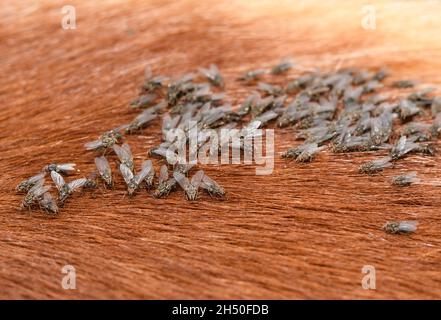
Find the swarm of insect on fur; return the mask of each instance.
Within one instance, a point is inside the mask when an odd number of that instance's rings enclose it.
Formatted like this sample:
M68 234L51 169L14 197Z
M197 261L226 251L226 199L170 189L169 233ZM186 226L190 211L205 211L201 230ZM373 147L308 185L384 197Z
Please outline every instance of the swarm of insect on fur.
M293 134L293 139L302 140L283 152L282 157L305 163L313 161L321 151L337 154L369 152L388 155L364 163L358 168L359 173L372 175L392 166L405 157L417 156L433 156L435 152L434 141L441 135L441 97L433 97L433 88L413 89L419 84L411 79L388 82L389 70L385 68L377 70L365 70L354 68L346 68L330 72L302 72L289 59L284 59L268 68L254 68L235 77L239 84L245 84L244 97L237 102L230 100L225 91L226 82L218 67L214 64L180 76L166 76L153 72L150 66L146 68L145 75L138 95L129 103L131 112L137 113L126 123L103 133L94 141L88 142L84 145L86 149L100 151L102 155L94 159L96 171L85 178L74 179L66 184L64 176L76 173L76 165L72 163L48 163L38 173L21 181L16 187L16 191L25 194L21 204L22 209L40 208L46 213L54 216L75 191L100 188L102 184L108 188L118 188L112 175L112 163L117 162L116 170L121 172L128 195L132 197L144 187L155 198L167 197L179 185L188 200L194 201L200 198L200 189L211 197L224 199L226 195L225 189L196 165L185 161L185 156L196 155L213 142L211 136L201 129L210 129L219 134L224 129L237 129L232 137L220 138L208 153L217 156L229 143L229 138L235 138L239 143L232 150L252 154L254 145L248 142L263 136L262 128L271 127L288 128ZM136 165L132 150L128 143L121 143L125 133L130 140L136 134L158 139L154 144L146 146L148 156L154 159L143 161L139 171L135 171ZM389 222L384 228L389 233L405 233L417 228L414 222ZM395 176L392 180L392 185L405 186L419 183L416 171ZM46 173L50 175L59 192L57 200L48 191L51 186L44 185ZM394 88L393 92L405 89L403 95L390 95L383 92L385 87ZM158 122L162 124L157 136L150 131ZM429 122L423 119L422 115L431 115L433 119ZM161 166L157 178L154 166ZM194 129L201 130L196 135L192 133Z

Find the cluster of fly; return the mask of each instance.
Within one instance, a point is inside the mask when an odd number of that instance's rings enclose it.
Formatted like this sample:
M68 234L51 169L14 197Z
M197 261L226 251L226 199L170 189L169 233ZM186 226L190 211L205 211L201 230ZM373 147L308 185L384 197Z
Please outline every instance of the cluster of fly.
M188 200L196 200L200 187L213 197L225 197L225 190L201 170L189 174L194 165L182 164L179 150L188 150L189 155L202 150L212 138L199 129L197 137L192 137L192 128L217 130L238 128L239 147L244 153L247 145L243 142L269 123L275 123L279 127L292 127L296 129L296 138L304 142L283 152L282 157L292 159L298 162L310 162L324 149L337 153L380 151L390 154L360 165L359 173L372 174L394 166L394 162L413 153L433 155L435 151L430 141L437 139L441 133L441 98L431 97L431 89L414 92L393 100L380 92L389 73L385 68L374 72L351 68L329 73L307 72L282 84L280 80L294 67L290 60L284 60L271 68L250 70L237 77L237 81L255 87L239 106L235 107L225 101L225 80L217 66L213 64L206 68L199 68L198 73L188 73L175 80L162 75L154 76L149 68L146 72L145 79L138 96L131 104L132 109L141 111L132 121L104 133L96 140L85 144L86 150L94 150L102 154L95 158L96 171L107 187L113 188L114 182L109 163L105 156L108 150L113 150L119 161L119 170L125 181L129 195L133 195L143 184L157 198L166 196L179 185L185 192ZM27 193L22 205L26 208L38 203L45 211L57 212L57 208L44 183L44 175L49 172L59 191L58 204L62 204L76 189L97 187L94 175L66 183L62 175L70 169L69 165L49 165L39 174L20 183L16 190ZM138 134L157 118L162 118L162 141L148 151L147 156L158 157L163 161L156 185L154 168L151 160L145 160L138 171L134 163L130 147L122 141L125 135ZM414 172L393 178L393 185L405 186L419 181ZM416 87L416 81L402 80L390 83L390 88L405 89ZM210 148L209 153L215 156L228 141L218 141L218 148ZM419 117L431 114L433 118L432 123L414 121ZM279 81L275 85L264 81L270 77L277 77ZM185 134L179 137L173 134L177 129ZM189 142L196 138L196 147Z
M66 199L77 189L84 186L89 180L85 178L74 180L66 185L62 176L63 175L67 175L75 171L75 164L73 163L57 164L53 163L44 167L41 172L33 176L22 181L17 185L16 190L19 193L24 193L25 195L21 203L21 209L30 209L34 207L39 207L47 213L50 214L54 214L58 213L59 207L63 205ZM49 191L52 187L49 185L45 185L45 178L48 173L51 177L58 189L58 199L55 199Z

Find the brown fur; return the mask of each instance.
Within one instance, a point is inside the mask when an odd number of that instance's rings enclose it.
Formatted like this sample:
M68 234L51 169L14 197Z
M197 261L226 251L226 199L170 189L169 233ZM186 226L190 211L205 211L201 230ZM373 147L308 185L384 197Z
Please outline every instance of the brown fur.
M411 78L440 87L441 58L439 38L441 4L434 2L378 2L377 30L363 30L360 26L362 2L292 2L202 1L115 1L94 5L92 1L70 1L77 9L77 30L62 30L60 26L62 2L45 0L38 5L23 4L3 4L0 10L1 75L0 142L0 298L437 298L441 298L440 249L440 187L427 185L398 188L390 186L390 179L402 169L417 170L424 181L436 179L441 173L440 157L410 157L398 162L397 167L374 177L357 175L358 165L375 154L336 155L326 151L310 164L296 164L276 157L276 171L271 176L255 176L253 166L204 167L229 193L229 201L216 201L203 194L197 202L186 202L182 190L165 199L155 199L143 192L131 199L124 196L124 183L118 174L115 191L104 190L73 196L57 218L51 219L40 212L22 212L18 210L20 199L12 190L21 179L35 173L51 161L74 161L84 176L93 169L93 154L83 150L83 143L96 138L103 131L131 119L135 114L127 108L142 81L144 67L150 65L157 74L178 75L215 62L227 78L227 91L233 104L240 102L245 94L244 88L233 81L239 73L249 69L270 66L284 57L293 57L301 68L331 70L345 66L376 68L387 65L393 73L392 79ZM128 137L139 167L146 154L146 150L160 141L158 120L141 135ZM386 220L417 218L421 222L417 233L409 236L386 235L380 228ZM66 264L76 266L77 290L61 289L61 267ZM377 271L377 290L362 290L362 265L374 265ZM276 134L276 155L295 143L292 130L286 129Z

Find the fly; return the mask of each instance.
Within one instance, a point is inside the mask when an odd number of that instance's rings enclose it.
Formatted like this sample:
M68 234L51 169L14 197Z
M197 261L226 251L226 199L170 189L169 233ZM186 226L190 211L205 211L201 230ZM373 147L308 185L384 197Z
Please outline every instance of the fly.
M134 170L134 166L133 157L130 146L126 143L125 143L120 146L115 144L114 146L113 144L113 149L119 159L120 163L124 164L132 171Z
M59 201L62 206L64 203L71 194L78 189L82 187L87 183L87 179L85 178L77 179L72 181L66 184L64 179L61 175L54 171L51 172L51 177L55 184L59 192Z
M44 186L45 179L41 179L36 183L35 183L33 187L29 189L21 204L21 209L25 209L26 208L30 209L32 205L33 205L37 202L42 199L42 197L50 188L50 186Z
M99 157L95 158L95 164L99 174L104 181L107 186L111 188L113 187L113 182L110 165L109 164L107 160L104 156Z
M412 151L416 150L418 148L418 144L408 140L406 136L401 136L400 138L392 148L390 152L390 155L393 160L396 160L402 158L407 154Z
M58 213L59 210L55 200L49 192L45 192L43 196L39 201L40 208L48 214L54 215Z
M242 76L238 77L237 80L247 82L251 82L261 78L259 77L266 73L266 71L261 69L256 69L258 70L253 70L245 72Z
M417 230L418 222L416 221L390 221L392 222L388 222L381 228L386 232L392 234L407 234L415 232Z
M411 80L397 80L399 81L394 81L391 86L394 88L402 88L400 89L407 88L411 88L415 86L416 84L416 82Z
M157 116L156 114L152 113L150 109L147 109L132 120L125 128L126 133L132 133L141 129L147 126L147 124L154 120Z
M241 117L242 117L246 116L255 105L258 100L259 100L260 96L258 92L253 92L250 96L249 95L241 105L237 111L237 114Z
M154 183L155 172L151 160L147 160L147 164L146 165L150 166L151 169L150 170L147 174L147 175L144 180L148 189L150 189L153 187Z
M22 181L17 185L16 190L18 192L26 192L28 191L41 180L43 180L46 174L47 173L43 172L36 175Z
M106 132L101 135L99 139L91 142L86 143L84 146L87 150L106 150L106 149L111 147L121 139L122 139L122 135L119 132L120 127Z
M221 198L225 197L226 193L223 187L222 187L215 181L209 177L205 174L204 173L200 187L206 191L211 197L216 197Z
M168 79L168 77L164 76L153 76L152 72L150 68L146 68L145 73L145 79L144 83L142 87L142 92L152 92L163 87L164 87L165 83Z
M272 85L267 83L259 82L258 86L259 90L263 91L264 92L268 95L277 96L281 94L282 94L283 91L281 87L277 85Z
M392 180L392 184L398 186L402 187L404 186L408 186L414 183L419 183L421 179L417 178L417 173L416 171L412 171L412 172L394 177Z
M204 68L200 68L199 70L214 86L223 87L224 85L224 81L222 76L218 68L215 64L211 64L209 68L209 69Z
M390 157L386 157L378 159L367 162L360 166L359 171L360 173L367 174L371 174L382 171L384 169L393 166L393 165L390 161L393 159Z
M96 189L98 186L96 179L96 174L94 171L87 176L85 184L83 186L84 189Z
M74 163L69 163L57 164L53 163L44 167L43 170L44 171L48 173L52 171L56 171L56 172L61 174L66 175L72 172L73 171L75 171L75 168L76 164Z
M145 108L151 105L156 100L158 96L156 94L150 93L149 94L145 94L140 96L131 102L130 106L134 109L143 108Z
M289 60L284 60L282 61L271 69L271 74L276 75L278 75L286 72L292 68L293 67L293 63Z
M190 180L183 174L174 170L173 175L174 178L185 192L186 196L189 201L193 201L197 199L198 194L198 190L203 178L204 174L205 173L201 170L197 171Z
M136 176L129 167L122 163L120 165L120 170L123 177L127 185L128 194L129 196L133 196L135 192L139 187L141 182L145 179L151 170L152 166L152 162L150 161L144 161L141 170Z
M168 167L165 165L163 165L160 170L159 181L159 183L153 197L160 198L168 195L173 188L174 188L176 184L176 180L173 178L169 178Z

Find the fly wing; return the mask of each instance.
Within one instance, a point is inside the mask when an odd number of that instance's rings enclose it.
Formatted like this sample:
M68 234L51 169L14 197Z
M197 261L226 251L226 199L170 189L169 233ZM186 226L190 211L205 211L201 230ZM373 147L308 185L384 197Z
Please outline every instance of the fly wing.
M135 118L134 122L137 122L139 126L140 125L144 125L157 117L157 115L153 113L149 112L146 112L142 113Z
M40 200L40 205L47 211L49 211L56 214L57 212L58 214L58 207L54 199L50 193L49 192L45 192L43 196L43 199Z
M186 176L180 173L175 171L174 173L173 171L173 176L175 180L176 180L183 190L187 190L187 189L190 184L190 182Z
M196 172L191 179L191 183L194 187L199 188L200 184L201 185L203 177L204 177L204 171L202 170L200 170Z
M133 158L131 150L129 145L125 143L122 146L114 145L113 148L118 157L121 162L127 162L125 163L132 162L133 162Z
M133 173L126 165L121 163L120 166L120 170L123 177L127 185L128 184L131 182L134 177Z
M417 231L418 221L400 221L399 226L399 230L400 232L409 233Z
M413 172L409 172L406 176L406 177L409 181L411 183L418 183L422 180L417 177L417 172L415 171L411 171Z
M258 120L255 120L242 129L242 137L246 138L252 136L259 127L261 126L262 122Z
M183 174L187 174L191 169L193 166L194 168L194 164L188 163L189 164L182 163L178 163L175 167L175 171L179 172Z
M45 177L46 173L45 172L41 172L43 173L40 173L28 179L27 182L30 184L34 184L40 180L41 180Z
M158 155L162 157L166 158L167 154L167 151L168 149L160 147L158 148L157 148L151 151L151 154L156 155Z
M38 180L33 187L29 189L28 193L29 195L31 194L35 194L35 192L43 187L45 180L46 179L40 179L42 180Z
M406 176L411 179L416 178L417 174L417 173L416 171L413 171L409 172Z
M162 101L160 102L151 108L150 107L151 113L156 113L164 109L168 106L168 102L166 101Z
M375 165L379 167L386 168L391 167L393 164L389 161L393 160L389 157L385 157L377 160L374 160Z
M163 165L162 167L161 165L159 179L159 183L162 183L168 180L169 176L168 171L168 167L165 165Z
M61 171L65 172L74 171L75 169L76 164L74 163L64 163L66 164L61 164L57 165L57 169L60 171Z
M130 158L132 158L132 154L130 146L126 143L123 143L121 147L123 148L126 154L130 156Z
M51 187L49 186L38 186L38 187L32 190L32 194L37 198L42 196L45 193L49 191Z
M407 140L407 137L405 136L401 136L397 143L396 144L395 149L396 147L396 150L400 153L402 153L405 148Z
M148 160L143 162L141 171L136 175L135 180L135 182L138 186L139 184L139 183L145 179L151 170L152 168L152 161L150 160Z
M110 173L111 171L110 166L107 160L104 156L99 157L95 158L95 163L99 173L101 174L99 175L103 175L106 173Z
M152 78L151 77L151 81L157 83L162 83L168 80L169 78L166 76L158 75L160 76L156 76Z
M202 185L200 185L204 188L209 188L211 186L217 187L218 186L216 182L208 176L204 174L202 178Z
M62 188L65 184L64 178L58 173L55 171L51 171L51 177L56 186L58 190L61 190Z
M255 118L255 120L258 120L262 122L260 123L264 123L263 124L268 122L278 117L279 115L275 112L273 110L269 110Z
M68 185L69 189L72 192L81 187L87 182L87 179L85 178L82 178L71 181Z
M96 141L89 142L84 144L84 147L88 150L92 150L97 149L103 146L103 144L101 140L94 140Z

